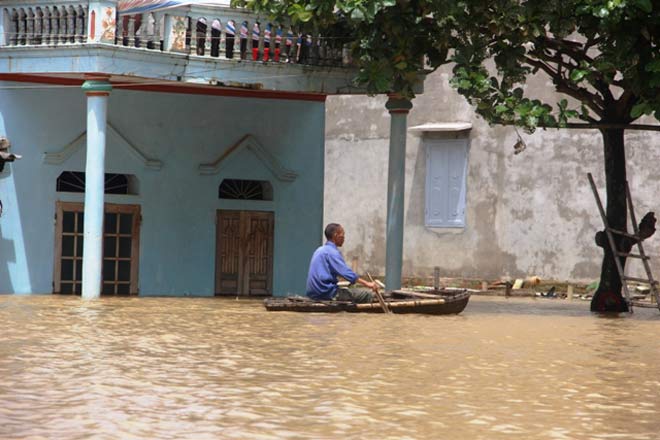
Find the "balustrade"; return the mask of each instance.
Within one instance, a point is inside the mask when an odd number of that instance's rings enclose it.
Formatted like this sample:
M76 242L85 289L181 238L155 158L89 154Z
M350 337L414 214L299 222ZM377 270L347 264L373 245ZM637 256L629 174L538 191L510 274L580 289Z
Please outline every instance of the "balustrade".
M183 53L193 57L218 58L265 62L285 62L324 66L340 66L350 63L341 39L327 39L303 29L292 31L289 23L266 23L258 16L248 11L221 6L195 5L139 14L125 15L107 6L102 10L90 11L90 1L72 1L62 0L55 2L46 0L37 5L35 1L13 2L0 6L0 46L47 46L100 42L144 50ZM253 24L261 20L261 31L256 42L252 33ZM97 37L103 31L102 39L95 38L95 22L104 13L102 25L96 24ZM248 34L241 38L241 25L247 26ZM265 35L265 29L270 24L270 41ZM257 50L253 53L253 41Z
M80 43L86 42L88 3L62 1L57 3L50 3L36 6L32 4L23 6L19 5L7 6L0 6L0 28L3 32L0 36L0 45L9 46L42 45L50 45Z

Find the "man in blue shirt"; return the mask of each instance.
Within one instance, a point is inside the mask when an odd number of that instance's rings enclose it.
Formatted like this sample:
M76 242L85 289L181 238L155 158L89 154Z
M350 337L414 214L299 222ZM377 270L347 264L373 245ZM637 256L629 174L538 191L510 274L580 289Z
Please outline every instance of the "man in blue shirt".
M331 223L326 226L324 233L327 242L316 250L311 259L307 281L306 292L307 296L316 300L327 300L350 301L358 303L371 302L373 298L372 292L338 288L337 281L337 276L341 276L352 284L358 283L375 291L378 287L376 283L365 280L361 278L347 266L338 248L343 245L345 237L344 229L340 224Z

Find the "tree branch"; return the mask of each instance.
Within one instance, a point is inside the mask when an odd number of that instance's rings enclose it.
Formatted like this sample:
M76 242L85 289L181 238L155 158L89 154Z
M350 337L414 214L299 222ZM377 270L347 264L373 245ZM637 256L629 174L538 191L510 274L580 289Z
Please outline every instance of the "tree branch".
M580 61L585 61L590 64L593 63L593 58L589 57L584 49L586 46L581 43L574 42L569 40L559 40L548 37L545 35L540 37L544 42L546 46L550 47L559 52L565 54L574 60L579 65Z
M597 79L593 81L588 80L591 85L600 93L604 100L605 105L614 101L614 97L611 92L607 83L602 79L602 75L599 74Z
M548 126L538 125L537 128L548 129L620 129L629 130L652 131L660 131L660 124L655 125L651 124L628 124L606 123L600 123L568 123L563 126ZM515 122L499 120L501 121L492 121L493 124L506 126L515 125Z
M602 75L598 72L591 71L592 74L597 74L598 78L592 81L587 76L587 79L593 87L602 97L602 99L599 103L601 108L605 108L607 104L613 102L614 98L607 83L602 79ZM555 50L554 56L543 52L535 51L533 52L535 56L542 60L557 64L557 70L558 78L567 83L561 68L564 64L568 64L568 68L578 68L578 65L569 61L569 63L565 63L562 57L562 53ZM587 90L587 89L576 87L571 87L572 89L579 90ZM593 96L597 98L597 94Z
M660 124L656 125L650 124L635 124L597 123L567 123L565 127L542 127L545 128L557 128L580 129L622 129L627 130L650 131L660 131Z
M527 63L542 70L548 74L551 78L555 79L560 75L558 70L554 70L551 66L539 60L535 60L526 56L524 58Z
M619 100L624 115L619 115L620 117L624 117L630 120L630 112L633 106L638 102L638 97L629 89L624 91Z
M586 89L578 87L573 87L567 82L563 76L546 64L540 61L535 60L527 56L523 57L527 63L544 71L552 78L558 92L564 93L575 98L584 103L597 114L602 117L604 116L603 111L604 102L600 97L590 92Z
M561 54L568 56L576 63L574 67L579 67L581 61L592 64L594 59L586 54L591 46L597 43L599 39L589 40L584 44L567 40L557 40L543 36L542 38L548 46L555 50L559 60L552 60L560 64L562 63ZM614 98L609 88L608 84L604 81L601 73L596 71L591 71L591 74L595 74L598 78L592 81L587 78L590 83L602 97L604 102L601 106L605 108L607 103L614 101Z
M599 37L590 37L584 45L584 50L585 54L590 48L599 44L605 39L601 36L597 36Z

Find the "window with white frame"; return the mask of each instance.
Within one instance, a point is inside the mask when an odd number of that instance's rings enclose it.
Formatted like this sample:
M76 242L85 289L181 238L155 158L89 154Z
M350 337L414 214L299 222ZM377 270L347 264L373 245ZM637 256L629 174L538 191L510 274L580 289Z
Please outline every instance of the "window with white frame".
M465 224L466 191L467 169L469 142L468 138L454 139L428 139L424 141L426 148L426 162L427 166L425 196L425 226L430 227L463 228Z

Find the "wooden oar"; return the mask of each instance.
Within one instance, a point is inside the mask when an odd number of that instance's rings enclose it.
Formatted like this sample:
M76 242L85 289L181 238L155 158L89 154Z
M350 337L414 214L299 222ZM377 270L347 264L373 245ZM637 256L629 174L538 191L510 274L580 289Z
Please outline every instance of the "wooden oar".
M376 288L374 291L377 298L383 310L383 312L387 314L391 312L388 306L380 292L378 288L378 285L376 283ZM371 282L375 284L374 280L370 274L371 273L367 272L367 276L368 276Z

